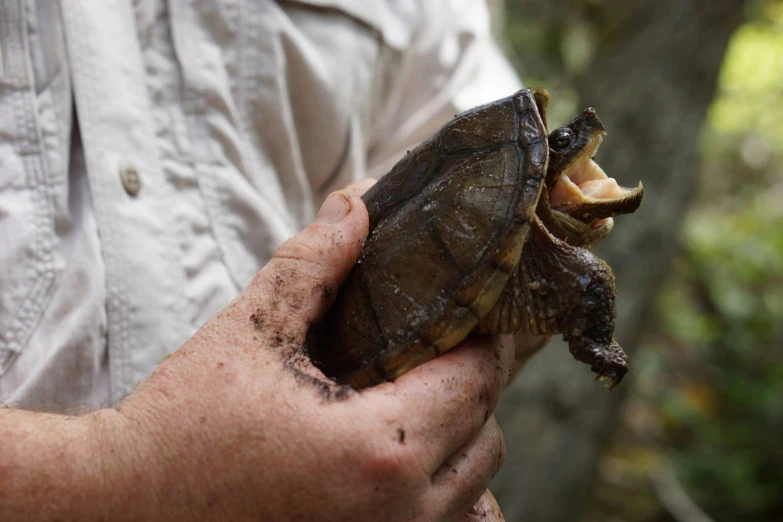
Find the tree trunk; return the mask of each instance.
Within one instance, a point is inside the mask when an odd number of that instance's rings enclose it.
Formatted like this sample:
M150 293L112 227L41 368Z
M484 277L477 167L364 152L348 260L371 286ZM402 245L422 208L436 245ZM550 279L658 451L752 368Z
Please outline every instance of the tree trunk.
M675 250L678 228L692 195L698 160L698 135L714 93L722 58L730 36L743 20L744 1L736 0L653 0L642 3L623 0L608 0L590 3L598 41L594 56L585 74L576 79L576 88L585 105L595 106L609 132L597 159L607 173L628 187L642 179L646 194L641 208L634 216L618 218L615 229L597 251L615 270L619 295L616 337L631 357L631 369L625 381L613 393L594 383L588 368L572 360L565 345L558 340L533 359L506 394L497 412L507 442L508 454L505 465L491 486L508 521L527 522L577 521L601 452L613 432L619 406L633 383L633 357L643 331L655 329L655 320L649 321L650 306ZM554 3L564 10L575 4L564 0L524 0L528 3Z

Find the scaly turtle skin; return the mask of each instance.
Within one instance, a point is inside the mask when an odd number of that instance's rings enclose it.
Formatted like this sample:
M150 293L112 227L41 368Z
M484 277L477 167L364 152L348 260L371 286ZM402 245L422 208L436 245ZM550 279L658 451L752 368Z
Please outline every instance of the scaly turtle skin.
M536 334L562 334L575 358L586 363L613 388L627 371L627 358L614 339L615 297L614 277L609 267L586 249L605 236L613 226L611 216L635 211L642 199L642 188L624 189L608 178L592 159L606 131L592 108L582 112L567 126L547 134L545 112L549 97L544 89L524 89L507 98L468 111L454 118L430 139L408 154L363 197L370 215L370 232L358 261L323 321L307 340L310 356L326 375L358 389L390 380L456 346L472 332L487 334L511 333L521 330Z

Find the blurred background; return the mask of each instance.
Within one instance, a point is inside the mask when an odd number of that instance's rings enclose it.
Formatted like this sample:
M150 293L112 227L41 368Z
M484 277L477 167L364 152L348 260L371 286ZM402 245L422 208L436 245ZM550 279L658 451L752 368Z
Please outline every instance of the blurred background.
M503 426L509 453L504 467L491 486L508 520L515 522L634 522L783 521L783 56L783 0L488 0L493 14L494 29L527 86L545 86L552 95L550 129L563 124L582 107L595 106L609 132L597 159L607 173L629 187L643 180L646 198L636 215L618 218L615 229L597 251L615 270L619 290L617 339L631 356L631 371L620 387L611 393L595 382L584 366L573 361L559 340L533 359L506 395L496 415Z

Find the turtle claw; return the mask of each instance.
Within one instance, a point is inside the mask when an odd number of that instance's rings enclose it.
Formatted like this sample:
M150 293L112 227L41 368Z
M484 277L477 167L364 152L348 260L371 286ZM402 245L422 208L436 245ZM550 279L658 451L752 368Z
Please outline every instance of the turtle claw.
M621 382L627 370L627 366L623 365L619 366L609 365L611 367L605 368L602 372L599 368L593 367L592 370L598 374L595 379L596 382L603 382L605 388L612 390Z
M595 381L598 382L604 382L604 387L611 391L618 385L622 379L622 377L611 376L603 375L597 375Z
M579 350L575 352L578 359L591 365L591 370L597 374L595 378L596 382L603 382L605 387L612 390L620 383L628 370L627 357L619 345L613 339L609 344L603 348L599 347L594 347L587 350Z

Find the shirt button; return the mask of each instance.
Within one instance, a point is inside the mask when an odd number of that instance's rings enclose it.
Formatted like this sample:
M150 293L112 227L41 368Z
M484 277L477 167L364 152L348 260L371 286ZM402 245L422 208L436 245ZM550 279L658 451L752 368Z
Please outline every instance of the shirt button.
M136 196L139 192L141 188L141 180L137 169L133 166L128 165L120 168L120 179L127 193L131 196Z

